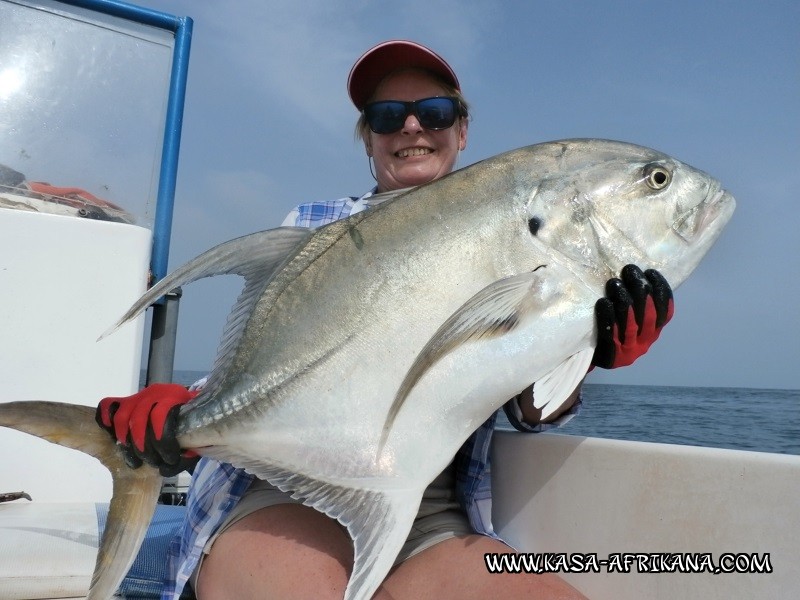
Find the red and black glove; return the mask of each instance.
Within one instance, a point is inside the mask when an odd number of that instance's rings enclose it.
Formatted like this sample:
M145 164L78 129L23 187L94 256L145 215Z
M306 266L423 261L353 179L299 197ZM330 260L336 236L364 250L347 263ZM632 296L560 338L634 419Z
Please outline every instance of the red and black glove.
M591 365L608 369L627 366L646 353L659 336L662 328L670 321L674 312L674 302L671 288L664 277L657 271L651 269L644 272L634 265L628 265L621 271L621 279L610 279L606 285L606 297L598 300L595 306L595 313L598 330L598 339Z
M162 476L168 477L193 468L199 458L194 452L182 452L176 437L177 426L180 406L197 396L198 391L190 391L181 385L160 383L151 385L128 397L108 397L101 400L96 411L96 421L104 429L124 448L127 465L137 469L144 462L158 468Z

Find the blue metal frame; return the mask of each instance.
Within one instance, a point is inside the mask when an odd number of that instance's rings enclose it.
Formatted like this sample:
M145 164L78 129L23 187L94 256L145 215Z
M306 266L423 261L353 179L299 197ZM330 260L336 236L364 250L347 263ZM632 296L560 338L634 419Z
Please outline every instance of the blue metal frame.
M173 32L175 38L163 143L153 234L153 244L150 267L154 282L162 278L167 274L179 152L193 23L191 17L177 17L161 12L140 7L116 0L59 0L63 3Z

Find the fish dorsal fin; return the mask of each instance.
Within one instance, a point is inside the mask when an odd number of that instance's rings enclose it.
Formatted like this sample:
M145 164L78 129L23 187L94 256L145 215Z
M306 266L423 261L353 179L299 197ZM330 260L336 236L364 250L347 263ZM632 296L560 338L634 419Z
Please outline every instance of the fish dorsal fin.
M354 545L354 567L344 596L345 600L370 600L388 573L407 538L418 511L424 488L406 488L390 484L384 489L361 489L348 486L359 481L332 483L318 480L305 474L288 471L265 462L259 458L231 455L223 445L203 448L203 455L244 469L285 492L291 493L292 497L338 521L348 530Z
M539 378L534 384L534 407L541 410L541 419L544 420L560 411L587 373L595 348L587 348L569 357L543 377Z
M193 402L198 407L204 404L205 399L213 397L235 356L249 319L256 304L275 275L306 243L314 231L306 228L284 227L246 236L247 246L238 248L238 254L248 254L252 252L252 256L239 256L239 264L231 264L236 270L228 271L244 276L245 284L228 316L211 373L206 384L199 395Z
M418 355L401 384L387 415L378 449L381 453L395 419L408 395L425 373L441 358L456 348L468 342L506 334L515 328L525 314L540 307L542 303L538 301L541 294L539 283L541 266L533 271L502 279L491 284L474 295L443 323Z
M413 187L407 187L401 189L378 193L364 199L364 203L367 208L370 208L384 203L395 198L415 188Z
M177 269L158 282L137 300L118 322L98 338L102 339L130 320L134 319L163 295L180 286L208 277L224 274L237 274L243 276L246 281L245 288L240 296L239 301L249 296L248 288L269 279L287 259L309 239L313 230L295 227L282 227L255 233L225 242L201 254Z
M103 337L139 314L164 294L177 287L207 277L224 274L236 274L245 278L245 285L228 317L212 372L201 392L192 402L192 407L200 407L209 399L220 384L228 364L232 361L250 315L256 303L276 272L302 248L313 234L312 229L292 227L281 227L274 229L255 233L223 243L205 252L187 263L160 281L143 295Z

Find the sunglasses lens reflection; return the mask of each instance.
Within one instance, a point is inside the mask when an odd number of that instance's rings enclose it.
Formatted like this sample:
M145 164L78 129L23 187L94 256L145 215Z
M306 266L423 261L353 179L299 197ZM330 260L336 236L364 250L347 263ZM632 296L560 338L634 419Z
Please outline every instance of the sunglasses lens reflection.
M371 130L376 133L381 134L393 133L400 130L404 125L409 114L415 114L421 126L431 130L441 130L449 128L454 124L457 111L458 99L450 97L432 97L411 102L395 101L381 101L368 104L364 110L365 116Z

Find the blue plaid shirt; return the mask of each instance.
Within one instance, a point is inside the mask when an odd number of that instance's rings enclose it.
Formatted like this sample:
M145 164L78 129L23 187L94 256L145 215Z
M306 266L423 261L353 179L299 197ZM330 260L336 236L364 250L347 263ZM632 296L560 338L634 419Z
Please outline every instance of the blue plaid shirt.
M188 494L186 518L179 532L170 544L167 569L168 575L162 593L162 600L177 600L200 560L205 546L247 490L254 476L230 465L203 458L196 466ZM491 480L490 445L498 413L497 412L471 435L456 455L456 496L464 509L474 530L480 534L496 537L491 520ZM294 208L284 221L282 225L315 228L354 214L367 206L365 201L373 194L374 190L360 197L350 197L332 201L307 203ZM512 425L521 431L537 432L563 425L579 411L581 403L580 398L568 412L553 423L531 427L521 421L521 413L516 399L512 399L503 407Z

